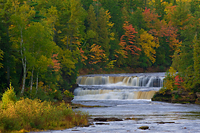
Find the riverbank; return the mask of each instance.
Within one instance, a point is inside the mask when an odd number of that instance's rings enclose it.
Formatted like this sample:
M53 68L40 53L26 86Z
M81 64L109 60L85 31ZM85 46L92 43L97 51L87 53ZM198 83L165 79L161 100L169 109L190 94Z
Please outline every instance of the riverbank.
M161 101L173 103L181 103L186 104L184 103L200 104L200 93L198 92L194 93L189 91L186 91L182 89L172 91L170 90L165 90L161 89L160 91L156 92L152 99L150 100L155 101Z
M18 99L15 94L14 89L11 85L10 87L7 91L5 91L2 97L2 101L0 101L0 133L23 133L31 131L57 130L61 129L72 128L76 126L85 126L89 125L88 123L88 119L89 115L86 113L81 112L72 110L72 106L71 101L73 98L69 97L71 98L64 99L67 101L58 101L52 102L48 101L44 101L37 99L31 99L22 97ZM66 91L65 90L64 94L68 94L70 92Z

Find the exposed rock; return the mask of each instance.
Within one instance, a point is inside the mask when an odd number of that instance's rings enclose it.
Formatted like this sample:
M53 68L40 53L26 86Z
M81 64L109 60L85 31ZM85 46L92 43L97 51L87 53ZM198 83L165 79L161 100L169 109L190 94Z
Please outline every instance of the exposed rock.
M96 123L96 125L109 125L109 123Z
M172 94L173 95L172 100L173 103L195 103L196 99L196 94L194 94L190 92L182 90L177 90L179 91L173 91Z
M163 93L159 92L161 91L155 93L152 99L150 100L154 101L158 101L171 102L172 94L169 90L167 90Z
M200 104L200 98L197 98L195 102L195 104Z
M200 92L196 92L197 99L198 98L200 98Z
M73 93L76 88L79 87L78 84L73 84L71 88L68 90Z
M149 129L149 126L143 126L139 127L139 129L145 130Z
M103 122L112 121L124 121L122 119L111 117L113 118L94 118L94 121L105 121Z
M102 121L106 122L107 120L107 118L94 118L94 121Z
M81 130L74 129L72 130L70 131L79 131Z
M180 90L175 91L171 92L170 90L166 90L163 94L163 92L161 93L160 91L155 93L155 94L152 99L152 101L162 101L176 103L200 103L200 101L197 100L197 95L192 93L191 92L180 89Z
M70 102L74 99L71 97L66 97L64 94L63 96L63 100L67 103L72 103Z
M140 120L144 120L144 118L126 118L123 120L136 120L136 121Z
M154 122L159 124L172 123L176 123L174 122L164 122L160 121L162 122Z

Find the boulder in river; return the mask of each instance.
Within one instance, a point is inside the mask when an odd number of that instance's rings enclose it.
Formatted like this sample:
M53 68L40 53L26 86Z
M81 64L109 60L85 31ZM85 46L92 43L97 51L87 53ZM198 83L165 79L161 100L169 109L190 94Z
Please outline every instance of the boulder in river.
M139 127L139 129L145 130L149 129L149 126L143 126Z
M111 117L113 118L94 118L94 121L105 121L103 122L112 121L124 121L122 119Z

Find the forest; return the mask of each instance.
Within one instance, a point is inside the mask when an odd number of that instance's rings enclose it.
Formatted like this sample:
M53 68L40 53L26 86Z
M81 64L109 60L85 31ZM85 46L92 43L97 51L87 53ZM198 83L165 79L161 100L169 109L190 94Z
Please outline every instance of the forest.
M18 96L26 96L30 98L36 97L42 100L46 100L50 97L54 99L59 99L62 91L69 90L76 82L76 77L84 71L88 73L115 72L115 70L129 70L129 73L134 72L147 71L165 71L171 67L175 71L179 73L180 77L184 77L185 87L190 89L198 88L200 85L200 0L0 0L0 95L4 92L11 82Z

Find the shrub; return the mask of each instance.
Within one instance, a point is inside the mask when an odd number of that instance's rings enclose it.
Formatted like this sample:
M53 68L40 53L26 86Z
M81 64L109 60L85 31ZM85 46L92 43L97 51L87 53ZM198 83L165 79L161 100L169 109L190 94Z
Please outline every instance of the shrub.
M7 108L8 104L14 104L17 100L16 93L15 95L14 89L11 85L10 83L10 88L9 88L3 93L2 100L3 104L2 102L2 108Z
M80 112L74 112L69 105L63 102L59 105L58 106L54 105L50 102L45 101L43 102L40 100L36 99L32 100L27 98L26 99L22 98L14 104L8 104L7 108L5 109L1 109L0 112L0 133L2 132L21 131L23 130L28 131L47 130L51 130L55 129L56 130L60 129L69 128L76 126L82 125L86 125L88 121L87 120L88 115Z
M68 91L69 90L65 90L64 93L65 96L67 97L74 98L74 97L73 93Z

